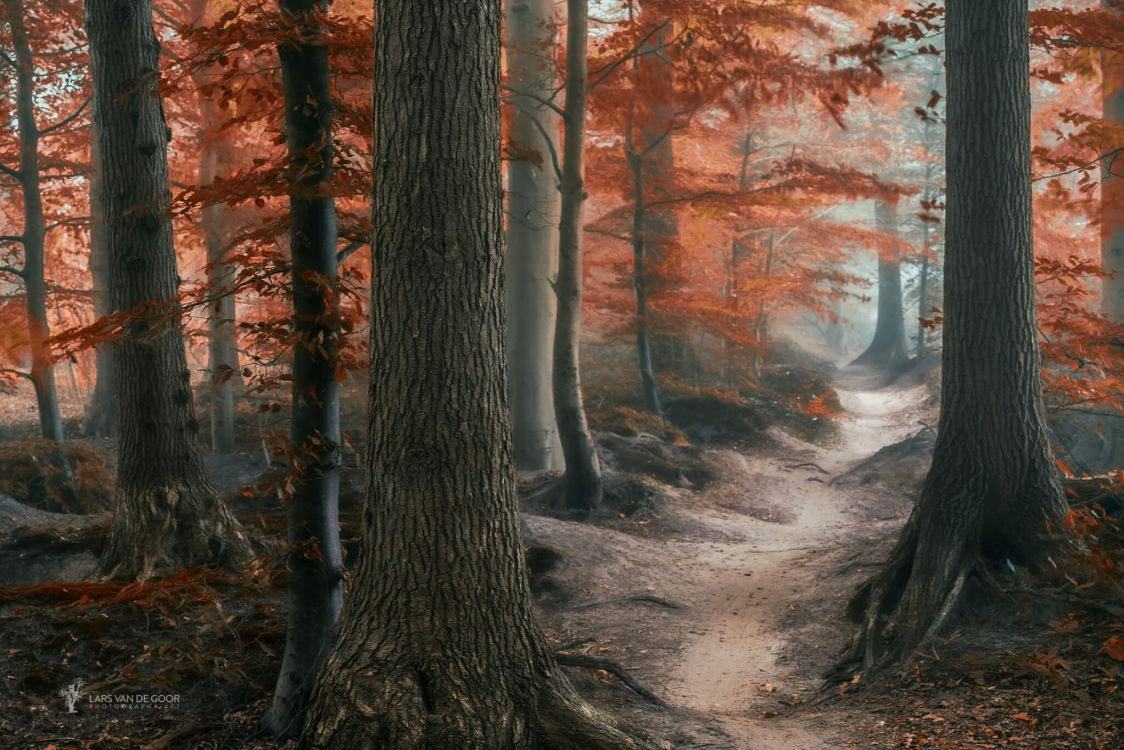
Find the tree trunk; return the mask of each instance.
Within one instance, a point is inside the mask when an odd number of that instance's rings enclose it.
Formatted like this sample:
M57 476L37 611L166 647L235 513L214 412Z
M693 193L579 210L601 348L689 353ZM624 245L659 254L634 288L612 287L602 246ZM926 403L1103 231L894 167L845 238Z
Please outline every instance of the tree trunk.
M556 318L556 300L552 285L558 270L558 232L560 196L549 150L559 146L559 117L539 100L552 98L557 88L554 59L550 56L556 37L554 0L506 0L507 70L514 103L509 136L519 147L538 154L539 162L525 157L508 162L508 209L506 279L510 394L516 466L523 470L559 469L565 465L551 397L552 343Z
M627 156L633 177L633 217L632 238L634 262L634 285L637 317L636 330L637 354L645 407L662 419L663 413L660 392L653 364L648 303L648 278L646 264L646 215L643 159L631 150L631 139Z
M893 256L879 252L878 267L878 280L877 321L874 336L867 350L854 361L852 365L871 367L889 370L908 359L908 345L905 331L900 261L895 250ZM898 233L897 204L878 199L875 204L876 222L879 230L885 234L896 238Z
M94 122L91 149L90 205L90 243L89 266L93 295L94 315L100 319L111 313L108 296L108 264L106 231L104 221L104 193L102 167L97 144L97 124ZM116 388L114 377L113 347L108 341L97 345L95 351L95 388L87 407L83 422L83 431L87 437L110 437L116 434L118 414L115 392Z
M328 47L321 41L327 35L314 14L328 11L325 0L281 0L282 12L299 20L304 43L282 45L279 50L283 74L289 163L294 327L298 339L293 352L292 415L291 442L301 470L288 506L288 589L289 607L286 649L271 708L263 722L270 731L286 737L302 728L315 678L331 646L331 630L342 605L343 560L339 536L338 505L341 438L339 418L340 392L336 373L339 310L333 299L337 283L337 231L334 200L330 191L333 163L331 80ZM388 363L379 358L379 369Z
M19 180L22 188L24 209L24 225L21 239L24 250L23 278L31 360L30 377L37 401L41 433L44 438L60 443L65 440L48 340L50 335L46 303L45 260L45 225L41 192L39 156L39 133L35 117L34 60L26 28L22 0L5 0L17 70L16 110L19 133Z
M674 187L675 169L674 131L678 112L674 96L674 62L672 58L675 30L668 18L653 15L659 11L651 8L645 20L664 25L640 48L636 64L639 89L642 93L643 105L636 145L641 159L640 170L649 204L676 198ZM653 406L653 392L657 403L659 398L654 371L683 373L693 359L683 331L665 329L656 334L647 333L651 378L644 376L645 400L650 410L661 414L660 408ZM640 225L645 259L657 266L667 260L678 238L679 227L676 212L671 204L641 207ZM647 277L639 281L645 286L645 295L667 293L667 280L646 270Z
M1034 566L1050 550L1046 525L1060 519L1065 511L1047 438L1036 331L1031 213L1029 46L1027 0L947 0L946 13L948 75L946 289L943 341L942 406L933 462L919 501L885 569L861 590L853 605L867 605L864 624L845 660L852 671L872 672L887 664L909 658L947 623L968 578L978 566L1009 561Z
M556 283L557 321L553 346L553 391L555 412L565 460L564 490L566 506L573 510L586 511L599 508L603 494L600 464L584 408L580 371L580 345L583 273L582 269L583 237L582 215L586 196L584 185L584 154L588 88L587 53L588 35L587 0L571 0L568 4L567 59L564 145L561 188L561 209L559 227L559 270Z
M931 231L930 222L922 221L921 259L918 284L918 317L916 351L916 355L919 359L926 354L926 344L925 340L926 328L923 321L928 315L929 299L928 291L930 267L929 250ZM923 200L926 203L930 201L930 189L927 184Z
M1122 159L1110 160L1102 170L1101 198L1102 202L1101 247L1103 269L1114 274L1113 278L1106 278L1102 283L1102 314L1116 322L1124 322L1124 178L1120 177ZM1104 51L1101 56L1103 81L1102 90L1103 118L1115 124L1124 124L1124 54L1112 51ZM1117 13L1121 12L1120 0L1102 0L1102 7Z
M542 748L620 748L645 746L583 704L555 664L535 615L521 549L506 389L499 95L500 0L466 3L456 0L382 0L375 23L374 167L377 178L372 219L380 250L372 282L372 350L365 543L336 642L317 682L307 733L309 746L350 750L500 750Z
M170 136L157 88L159 45L153 30L150 0L123 4L114 0L89 0L85 9L94 84L94 110L104 177L105 203L104 210L109 262L109 299L112 310L134 312L114 349L119 415L119 464L112 530L101 564L104 575L126 578L162 575L186 566L241 563L250 553L246 536L209 481L203 465L177 297L179 284L169 208L167 143Z
M236 387L241 381L236 335L236 296L233 291L236 267L228 261L230 228L229 209L222 203L203 206L202 219L207 258L207 287L214 300L209 306L208 323L208 369L211 443L213 451L222 456L236 451L235 417L236 409ZM222 166L231 157L218 141L222 135L207 131L203 137L199 171L199 185L208 185L221 176ZM214 127L219 115L217 108L203 103L208 128Z

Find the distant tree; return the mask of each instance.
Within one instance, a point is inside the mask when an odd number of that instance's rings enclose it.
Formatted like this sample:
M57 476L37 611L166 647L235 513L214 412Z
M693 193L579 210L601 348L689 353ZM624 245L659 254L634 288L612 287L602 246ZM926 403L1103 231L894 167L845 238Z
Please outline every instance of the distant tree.
M316 675L330 648L332 627L342 606L343 567L338 518L339 473L341 445L338 367L339 309L337 287L337 222L331 184L333 173L332 94L329 52L321 20L327 12L326 0L281 0L282 15L292 28L292 36L279 45L283 78L285 122L289 159L293 309L293 330L291 455L296 463L295 490L288 500L288 626L285 652L271 707L264 720L265 726L277 735L290 736L301 729Z
M869 346L852 364L859 366L866 366L884 369L893 368L908 359L909 354L904 321L901 262L895 249L879 251L878 269L877 321L874 336ZM898 233L898 206L896 202L887 200L876 200L875 205L876 223L879 230L887 235L896 237Z
M946 23L948 92L945 311L943 338L942 407L933 462L920 498L884 570L862 588L852 603L852 614L862 613L862 626L843 662L847 673L868 673L909 658L948 622L973 571L1008 560L1031 566L1048 554L1047 525L1060 520L1065 510L1047 437L1037 337L1031 207L1029 47L1027 0L946 0Z
M109 0L90 0L85 9L94 84L94 111L104 184L104 219L107 246L110 311L123 316L123 329L114 351L119 414L118 473L111 535L101 562L102 573L114 578L152 577L190 565L235 564L248 557L250 550L244 533L207 477L198 441L200 426L195 416L179 308L178 277L169 206L167 148L170 135L158 90L159 44L152 25L152 7L148 0L125 4Z
M557 28L554 0L506 0L507 86L512 107L509 130L512 158L508 163L508 210L506 275L510 393L516 466L525 470L561 469L563 458L551 395L552 345L556 315L556 300L553 286L558 267L559 189L551 152L559 146L559 117L553 100L557 93L557 69L553 54Z
M500 0L466 3L456 0L382 0L375 21L374 236L378 238L372 288L368 488L362 552L334 646L317 682L306 735L308 745L323 748L502 750L541 748L646 748L659 746L622 728L585 705L556 666L535 615L521 549L506 387L503 274L503 211L500 180Z
M588 44L588 0L570 0L567 5L567 62L565 86L564 141L560 180L561 208L559 227L559 270L556 283L557 303L557 319L553 348L553 386L554 406L565 460L564 493L566 507L575 510L592 510L600 506L603 496L601 470L595 443L589 428L585 410L580 371L580 341L582 313L583 259L583 211L586 198L585 171L585 149L588 88L587 50Z
M19 162L16 168L0 165L0 173L15 179L21 191L23 208L23 230L19 236L5 237L0 241L19 243L23 249L23 266L18 269L8 269L8 273L18 276L24 288L31 366L28 376L33 386L38 407L41 434L46 439L61 443L65 439L49 343L50 330L47 312L47 286L45 276L45 242L47 229L44 214L41 179L39 144L42 133L36 118L36 65L27 28L25 7L22 0L3 0L6 19L10 30L14 56L6 59L16 69L16 117L19 133Z
M104 191L102 170L97 151L96 126L91 137L91 165L89 183L90 225L89 232L89 264L94 313L99 319L109 315L107 238L104 222ZM113 347L109 341L101 341L95 347L95 383L94 390L87 404L83 422L84 435L95 437L110 437L116 434L118 415L116 400L115 371L113 357Z
M1101 263L1104 270L1115 275L1105 278L1102 284L1102 313L1111 320L1124 324L1124 178L1118 165L1121 161L1117 156L1105 160L1102 170L1102 236ZM1124 129L1124 52L1117 48L1108 47L1101 54L1102 80L1102 115L1105 120ZM1119 0L1102 0L1102 8L1118 16L1123 12Z

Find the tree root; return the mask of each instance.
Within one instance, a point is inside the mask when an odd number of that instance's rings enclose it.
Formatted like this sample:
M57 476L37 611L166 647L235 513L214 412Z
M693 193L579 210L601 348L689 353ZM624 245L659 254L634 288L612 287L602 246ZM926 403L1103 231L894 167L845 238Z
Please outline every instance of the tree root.
M674 610L683 609L684 605L654 595L640 592L613 599L595 601L573 606L572 609L577 610L586 609L609 604L631 602L646 603L655 605Z
M672 750L669 743L621 720L605 715L589 706L567 685L544 696L539 715L543 750Z
M665 702L641 684L626 670L618 663L611 660L583 654L573 654L556 651L554 655L555 662L561 666L585 668L601 670L613 675L647 702L660 707L667 707Z

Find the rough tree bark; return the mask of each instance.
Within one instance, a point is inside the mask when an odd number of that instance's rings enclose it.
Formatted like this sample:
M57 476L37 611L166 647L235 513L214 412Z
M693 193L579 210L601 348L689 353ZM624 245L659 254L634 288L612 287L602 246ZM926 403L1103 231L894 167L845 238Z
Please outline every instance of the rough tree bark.
M905 329L900 260L896 255L891 256L885 253L879 253L878 266L878 289L876 329L870 345L851 365L890 369L908 360L909 352ZM876 224L881 232L896 238L898 231L897 203L879 199L875 201Z
M340 391L337 376L338 307L333 303L337 279L337 224L331 188L333 161L331 77L325 31L315 15L327 13L325 0L281 0L282 12L291 17L301 31L300 42L281 45L279 52L283 74L290 187L292 277L294 306L293 327L298 338L293 351L292 415L291 442L301 470L288 505L288 624L286 648L271 708L263 720L267 729L286 737L301 730L317 674L331 644L331 630L342 605L343 562L339 535L338 506L341 438L339 417Z
M111 535L101 562L102 574L117 578L151 577L192 565L237 564L249 556L249 545L239 524L229 512L206 475L198 440L200 426L195 416L177 299L179 285L169 209L167 147L170 131L165 122L162 101L157 92L159 44L154 33L150 0L122 3L115 0L90 0L85 7L94 85L94 108L105 188L104 216L109 260L109 294L111 310L134 312L113 351L118 370L119 464Z
M1102 313L1114 321L1124 322L1124 176L1124 159L1116 157L1109 160L1102 170L1102 212L1101 239L1102 267L1115 275L1111 278L1106 278L1102 284ZM1104 51L1101 56L1103 82L1102 91L1103 118L1114 123L1124 124L1124 54L1112 51ZM1122 12L1120 0L1102 0L1102 7L1116 13Z
M559 228L559 270L556 283L557 317L553 347L553 391L555 412L565 460L564 491L566 506L573 510L586 511L599 508L603 497L601 471L595 444L586 419L580 373L580 339L582 310L583 256L583 234L582 217L586 195L584 187L584 154L588 91L587 49L588 39L588 0L568 1L566 91L564 111L564 143L561 186L561 208Z
M506 388L499 96L500 0L465 3L458 0L382 0L375 23L375 188L373 218L379 256L374 263L372 290L372 351L365 544L333 647L315 688L306 739L308 746L352 750L470 750L639 748L656 746L599 715L583 703L556 666L535 616L521 549Z
M31 360L30 376L37 402L41 433L44 438L60 443L65 439L48 341L50 333L46 304L45 259L45 238L46 232L41 191L39 155L40 132L35 118L35 64L25 23L25 10L22 0L4 0L17 69L16 114L19 133L19 163L17 179L22 189L24 213L24 225L20 240L24 250L24 263L20 273L24 285Z
M90 204L90 244L89 263L95 317L102 318L111 313L108 295L108 264L106 231L104 221L104 189L101 162L97 144L97 124L94 122L91 149ZM110 437L116 434L118 414L116 399L115 371L112 345L106 341L97 345L95 351L95 387L86 409L83 421L83 433L89 437Z
M552 287L558 268L558 231L560 197L550 151L559 145L559 117L543 100L551 100L557 88L555 62L550 55L556 36L555 0L506 0L507 68L513 106L509 137L521 148L537 154L538 159L520 158L508 162L508 213L506 275L510 398L517 468L528 470L560 469L564 462L551 395L552 345L556 315L556 298Z
M852 614L862 614L862 627L843 661L844 673L874 672L891 663L907 659L948 621L969 577L982 566L1007 559L1032 566L1048 552L1047 524L1060 519L1065 509L1047 439L1036 332L1031 224L1029 50L1027 0L947 0L946 40L948 76L946 285L943 337L942 407L933 462L921 496L884 570L859 591L852 603Z

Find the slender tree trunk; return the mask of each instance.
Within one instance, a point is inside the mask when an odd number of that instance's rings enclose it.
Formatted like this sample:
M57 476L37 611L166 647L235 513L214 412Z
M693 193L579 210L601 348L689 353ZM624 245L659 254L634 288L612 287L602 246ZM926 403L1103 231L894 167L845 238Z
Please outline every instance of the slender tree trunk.
M945 8L948 70L946 301L943 334L942 407L932 467L919 500L885 569L858 593L852 612L865 605L864 624L847 657L850 670L868 672L909 657L938 633L950 617L969 577L977 567L1007 560L1034 566L1050 550L1046 525L1059 521L1065 511L1047 438L1036 331L1031 213L1029 45L1027 0L948 0Z
M35 64L25 24L25 10L22 0L5 0L17 70L16 114L19 131L19 180L22 188L24 209L24 226L21 238L24 249L23 277L31 359L30 377L37 401L41 433L44 438L60 443L65 439L48 341L50 334L46 302L45 261L45 225L41 192L39 156L39 132L35 117L34 82Z
M211 447L214 452L225 456L236 451L236 389L241 382L236 333L236 295L232 292L236 269L228 259L229 251L230 222L229 209L221 203L205 205L201 211L207 258L207 274L208 290L215 298L208 311L208 367ZM203 137L199 171L199 185L210 185L221 173L229 155L219 142L220 134L208 131ZM208 128L214 127L219 115L217 108L204 103Z
M511 433L507 409L503 277L503 211L500 180L499 54L500 0L466 3L455 0L382 0L375 24L374 166L378 180L373 203L373 223L380 250L372 282L372 348L365 545L334 646L317 682L307 733L308 745L319 748L399 750L508 750L648 747L584 705L556 666L536 619L520 545Z
M657 16L659 9L653 8L646 13L641 9L641 18L663 24L641 48L635 65L642 101L636 145L641 161L640 170L649 204L675 198L674 184L676 165L674 139L677 111L675 99L673 54L675 30L667 18ZM670 258L679 230L676 212L672 205L640 207L641 228L644 256L649 262L646 278L639 280L646 287L645 296L669 292L667 280L651 272L651 263L657 267ZM645 400L650 410L661 414L659 407L653 405L653 392L658 403L655 370L684 372L691 359L688 343L682 330L668 330L664 327L657 334L647 333L651 376L644 380Z
M564 492L567 507L574 510L593 510L600 506L603 494L600 464L585 413L580 373L580 345L583 273L582 269L583 237L582 216L586 195L584 187L584 156L588 87L587 55L588 33L588 0L572 0L568 2L567 61L563 165L559 230L559 270L556 283L557 321L553 346L553 389L555 412L565 460Z
M178 277L169 207L167 145L170 134L157 90L159 43L154 33L150 0L122 4L113 0L89 0L85 8L94 84L94 110L104 177L105 200L104 211L109 260L109 297L112 310L135 312L115 347L119 417L119 465L111 535L101 562L103 574L119 578L150 577L193 565L241 563L250 553L246 536L207 478L198 441L200 426L195 416L178 305Z
M264 724L277 735L292 735L302 727L316 676L331 646L331 630L342 605L343 562L339 536L338 504L341 437L339 418L340 394L337 375L338 308L334 301L337 282L337 225L331 189L333 162L331 81L328 48L321 40L327 35L313 14L327 12L325 0L281 0L282 12L300 20L303 43L282 45L279 51L282 64L291 187L290 200L292 223L290 241L293 266L294 329L298 337L293 353L292 420L292 445L301 465L297 488L288 505L288 578L289 611L286 649L271 708ZM378 368L389 363L378 358Z
M549 150L559 146L559 121L557 115L539 100L552 98L557 88L555 65L551 55L556 35L555 0L506 0L507 68L514 106L509 133L514 143L539 155L539 163L525 158L508 162L508 208L506 277L510 392L516 466L526 470L558 469L565 465L551 396L552 346L556 316L556 299L552 286L558 270L558 231L560 196Z
M753 368L755 378L760 382L763 362L763 356L764 348L768 339L768 308L763 300L758 306L754 328L754 351ZM768 244L762 268L762 278L770 278L772 274L775 255L776 241L776 233L774 229L770 231Z
M108 266L106 230L104 222L104 194L102 168L97 143L97 124L94 122L91 149L90 205L90 242L89 265L93 294L94 315L99 318L109 315L111 310L108 297ZM115 369L113 359L113 346L106 341L97 345L95 351L95 388L86 409L83 424L83 432L90 437L109 437L116 434L118 414L116 399Z
M661 417L663 413L659 387L653 365L648 302L648 278L646 264L646 211L643 161L629 146L628 159L633 177L633 217L632 238L634 262L634 285L637 317L636 330L637 354L645 406L648 410Z
M890 369L900 364L908 358L908 345L905 331L900 261L896 254L890 257L885 253L879 253L878 266L878 279L877 322L873 339L866 351L856 359L853 365ZM876 220L879 230L896 238L898 231L897 204L878 199L875 204Z
M918 316L916 354L919 359L926 354L925 334L927 329L922 321L928 316L929 296L928 292L930 268L930 261L929 257L931 229L929 222L923 220L922 225L921 260L919 276L918 305ZM931 193L927 185L924 195L923 201L927 203L931 200ZM931 170L927 168L927 175Z
M1101 190L1102 210L1101 239L1102 267L1115 275L1102 281L1102 314L1117 322L1124 322L1124 180L1120 164L1124 162L1117 158L1109 161L1102 171L1102 185ZM1103 118L1113 123L1124 125L1124 54L1112 51L1106 51L1101 54L1102 74L1102 94ZM1122 12L1119 0L1102 0L1102 7L1117 13Z

